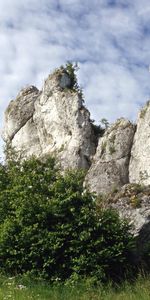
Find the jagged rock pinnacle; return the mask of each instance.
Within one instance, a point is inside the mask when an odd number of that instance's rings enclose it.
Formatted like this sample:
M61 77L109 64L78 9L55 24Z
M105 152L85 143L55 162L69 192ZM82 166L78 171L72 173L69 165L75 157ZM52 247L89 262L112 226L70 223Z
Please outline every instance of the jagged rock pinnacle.
M55 155L57 157L62 169L73 168L89 168L91 156L94 155L96 148L95 141L95 137L90 120L90 112L83 106L83 101L79 92L71 87L71 79L67 73L62 68L49 75L41 92L38 89L32 86L25 89L21 90L16 99L10 103L5 113L5 123L3 135L5 142L13 147L18 152L22 152L22 157L25 158L34 155L38 157L47 154Z

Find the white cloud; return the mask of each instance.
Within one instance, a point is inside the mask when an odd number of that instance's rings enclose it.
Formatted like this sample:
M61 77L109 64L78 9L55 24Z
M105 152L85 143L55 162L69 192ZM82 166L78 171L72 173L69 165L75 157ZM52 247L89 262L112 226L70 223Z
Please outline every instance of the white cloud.
M112 123L117 117L124 116L135 120L137 111L150 95L150 75L148 72L148 67L150 63L149 51L150 47L150 6L148 0L136 0L132 2L128 0L87 0L83 1L79 0L28 0L24 1L16 0L0 0L0 111L1 117L0 126L2 126L2 114L10 99L15 97L20 88L28 84L34 84L41 88L44 78L55 68L64 63L68 60L79 61L80 68L79 73L79 82L83 86L86 100L86 104L92 114L92 118L96 118L97 121L104 117L108 118Z

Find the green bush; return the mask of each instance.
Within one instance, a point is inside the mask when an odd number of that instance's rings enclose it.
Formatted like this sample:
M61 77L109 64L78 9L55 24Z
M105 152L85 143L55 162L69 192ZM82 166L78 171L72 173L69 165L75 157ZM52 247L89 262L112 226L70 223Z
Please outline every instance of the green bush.
M65 66L62 66L62 69L69 75L71 82L71 84L70 89L75 92L77 92L80 96L82 100L82 102L84 102L84 98L83 89L79 86L77 78L77 75L76 74L79 69L78 63L73 63L69 61L68 61Z
M64 176L59 173L52 158L48 158L42 161L33 158L29 160L21 162L9 161L5 167L1 167L0 172L1 183L0 198L0 212L1 216L0 227L0 262L1 270L14 275L28 272L37 276L54 280L65 280L70 278L91 277L96 279L94 280L118 279L124 275L126 271L131 265L133 242L133 238L129 231L129 225L125 222L120 220L116 212L110 210L102 211L97 211L94 196L88 192L83 191L84 172L80 171L68 171ZM3 182L3 178L6 179L6 186Z

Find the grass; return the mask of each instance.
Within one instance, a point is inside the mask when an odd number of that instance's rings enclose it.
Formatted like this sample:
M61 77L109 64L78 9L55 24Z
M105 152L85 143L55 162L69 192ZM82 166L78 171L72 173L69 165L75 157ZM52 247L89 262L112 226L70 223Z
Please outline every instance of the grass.
M48 284L48 282L32 280L28 278L7 278L1 276L0 281L0 300L25 300L29 299L42 300L150 300L150 278L140 278L133 284L125 283L119 287L114 288L110 285L105 286L101 286L94 288L91 284L87 282L74 285L64 285L58 284L52 285Z

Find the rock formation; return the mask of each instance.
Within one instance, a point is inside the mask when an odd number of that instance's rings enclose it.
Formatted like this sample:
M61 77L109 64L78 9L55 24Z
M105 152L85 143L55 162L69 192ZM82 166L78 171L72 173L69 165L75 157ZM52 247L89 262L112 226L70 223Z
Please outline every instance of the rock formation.
M10 140L11 142L15 136L24 125L32 118L34 111L34 104L39 94L39 92L37 88L33 86L30 86L26 88L21 90L19 94L17 96L15 101L12 100L9 105L6 111L5 116L5 127L3 135L4 140L7 144Z
M34 155L38 157L48 154L56 156L62 170L69 168L80 168L89 169L85 179L85 183L90 189L98 194L110 192L114 188L119 188L128 183L137 183L150 184L150 102L140 112L138 119L137 126L122 118L118 120L109 128L105 132L103 136L99 137L90 119L90 114L83 104L83 100L79 89L73 73L69 73L65 67L61 67L48 77L41 92L35 86L30 86L20 91L15 100L11 101L5 113L5 123L3 137L7 145L13 148L25 158Z
M120 190L113 192L109 194L105 205L109 206L115 209L119 212L121 218L123 218L128 219L130 223L133 227L132 226L132 231L136 237L139 234L141 230L146 224L150 226L150 186L145 187L138 184L125 184Z
M129 169L129 178L131 183L140 183L146 185L150 184L150 102L147 102L146 104L140 112L138 116L137 125L137 129L134 137L133 144L131 152L131 157Z
M22 89L15 100L11 101L5 113L5 122L3 136L7 146L13 148L25 158L34 155L41 158L47 154L56 156L62 170L69 168L83 168L88 170L85 180L85 185L92 191L96 192L96 194L109 193L107 205L117 209L121 217L129 219L134 225L133 234L139 236L139 241L143 236L148 240L147 234L150 232L150 187L144 187L144 191L136 184L141 183L146 185L150 184L150 103L147 103L145 107L140 112L136 126L127 120L122 118L118 120L109 128L105 131L104 135L100 137L90 118L90 114L83 104L83 100L78 85L73 82L74 77L63 67L62 67L49 76L45 82L42 91L33 86ZM112 189L121 189L117 194L111 193ZM139 242L140 246L144 242Z
M135 126L127 120L121 118L114 123L105 133L104 135L99 141L98 147L91 166L86 177L86 183L91 191L96 192L97 194L101 193L105 193L110 191L114 188L120 187L129 182L128 173L129 160L130 156L130 152L133 140L135 130Z
M48 154L54 155L57 157L62 169L73 168L89 168L91 156L95 153L96 147L96 138L94 134L90 120L90 112L84 107L82 98L80 94L77 90L73 89L71 79L69 75L65 69L62 68L57 70L46 80L42 91L38 91L38 89L32 86L22 90L14 101L11 101L5 113L5 123L3 137L7 145L9 145L14 148L17 152L21 152L23 157L28 157L32 155L39 157Z
M131 231L136 238L137 248L135 253L136 257L136 260L146 264L147 268L147 259L145 255L147 253L149 253L150 237L150 186L142 186L138 184L132 183L134 184L127 184L122 187L118 192L113 192L108 196L104 205L112 208L118 211L119 214L122 219L126 219L131 225Z

